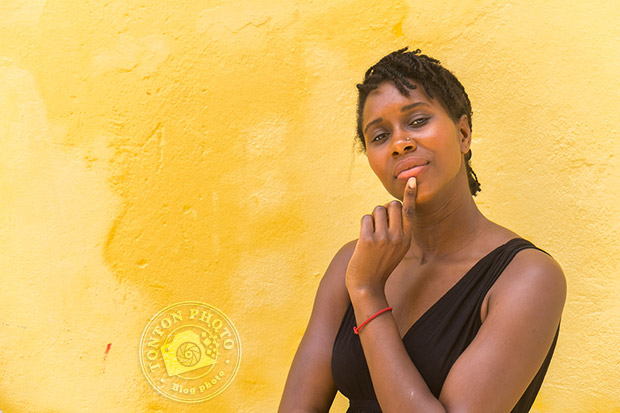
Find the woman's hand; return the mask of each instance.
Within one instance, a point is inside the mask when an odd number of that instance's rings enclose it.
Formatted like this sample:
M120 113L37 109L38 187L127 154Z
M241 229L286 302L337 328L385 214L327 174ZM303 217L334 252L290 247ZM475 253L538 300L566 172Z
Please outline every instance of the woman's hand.
M415 212L415 202L417 191L416 180L413 176L406 184L403 199L403 204L395 200L383 206L377 206L373 211L372 215L363 215L361 222L360 236L346 271L346 286L350 294L354 292L367 292L373 294L383 294L385 285L388 278L404 257L411 245L413 221Z

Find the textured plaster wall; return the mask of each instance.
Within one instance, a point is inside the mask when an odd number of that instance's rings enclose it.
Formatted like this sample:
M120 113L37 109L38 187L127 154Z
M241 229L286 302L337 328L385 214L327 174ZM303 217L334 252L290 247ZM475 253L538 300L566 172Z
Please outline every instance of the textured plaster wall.
M356 84L367 67L384 54L408 44L442 60L464 83L474 104L474 166L484 188L477 200L483 212L549 251L563 266L570 286L557 352L534 410L538 412L577 411L620 412L620 242L620 114L620 47L620 7L617 2L390 1L121 1L2 0L0 11L0 410L5 412L158 411L262 412L275 411L293 354L304 330L320 277L338 247L357 236L359 218L390 198L353 146ZM145 380L137 359L140 336L148 320L163 307L183 300L199 300L223 310L238 328L244 353L237 377L220 396L197 405L186 405L163 398ZM344 411L344 401L339 397L332 411Z

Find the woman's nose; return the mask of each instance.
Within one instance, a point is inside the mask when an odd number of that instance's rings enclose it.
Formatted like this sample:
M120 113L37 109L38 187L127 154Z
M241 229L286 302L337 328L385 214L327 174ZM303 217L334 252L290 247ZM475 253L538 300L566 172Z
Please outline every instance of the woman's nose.
M407 151L411 151L415 150L417 146L414 139L405 131L395 131L393 135L393 154L396 155Z

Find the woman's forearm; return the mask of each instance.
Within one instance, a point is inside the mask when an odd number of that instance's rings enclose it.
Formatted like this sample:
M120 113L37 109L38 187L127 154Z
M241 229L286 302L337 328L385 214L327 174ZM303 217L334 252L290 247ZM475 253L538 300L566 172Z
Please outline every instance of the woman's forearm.
M394 318L391 312L386 312L377 317L360 329L359 335L369 369L378 402L384 412L446 412L445 408L434 396L408 355L404 346ZM358 326L379 310L386 308L388 304L383 293L361 292L350 292Z

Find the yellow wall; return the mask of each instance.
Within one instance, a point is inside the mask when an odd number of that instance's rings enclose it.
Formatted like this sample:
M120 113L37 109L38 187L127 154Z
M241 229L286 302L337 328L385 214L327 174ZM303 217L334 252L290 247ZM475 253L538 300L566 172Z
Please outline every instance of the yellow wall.
M620 135L619 131L620 7L617 2L536 1L512 3L496 1L246 1L2 0L0 11L0 409L6 412L161 411L268 412L276 408L292 357L305 327L319 279L337 248L357 236L359 218L390 198L353 146L356 81L381 55L406 45L420 48L452 69L466 86L474 106L474 167L484 188L477 200L484 213L549 251L564 267L570 286L556 355L534 411L620 411L620 242ZM222 310L238 328L243 350L240 371L231 385L216 398L193 406L169 400L155 392L141 372L137 356L140 337L149 319L164 307L185 300L203 301ZM342 398L333 411L344 411Z

